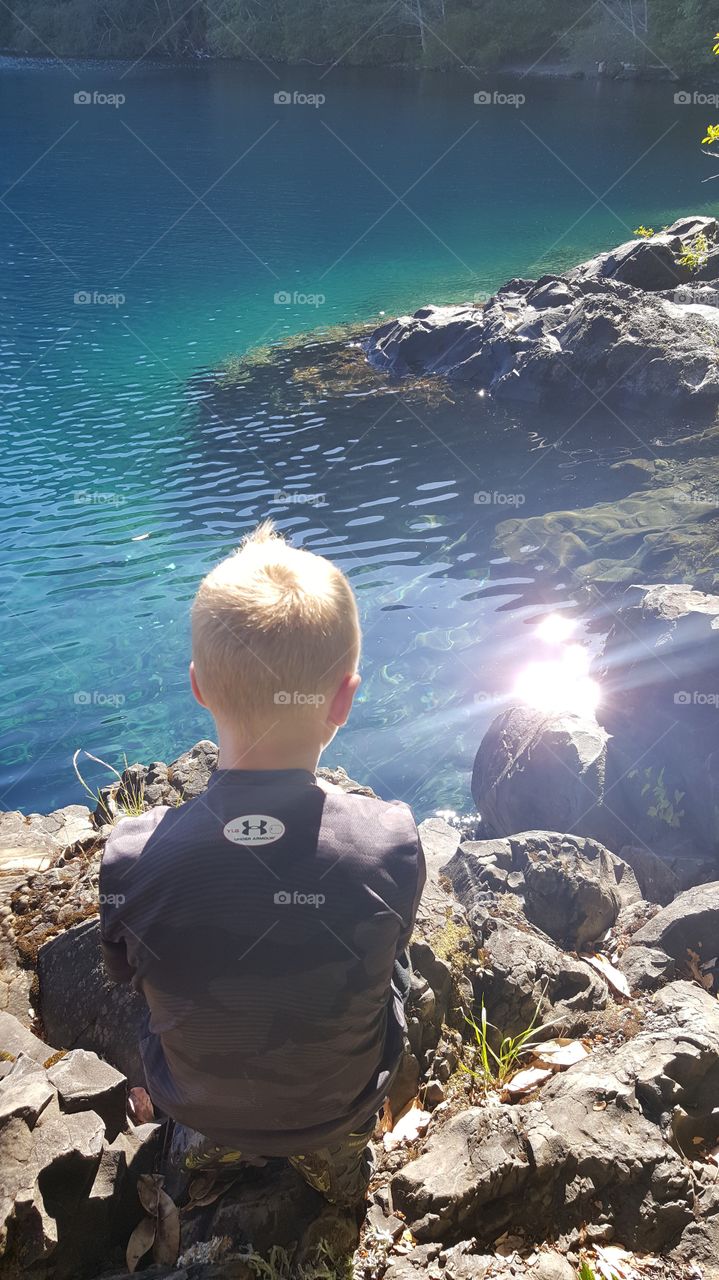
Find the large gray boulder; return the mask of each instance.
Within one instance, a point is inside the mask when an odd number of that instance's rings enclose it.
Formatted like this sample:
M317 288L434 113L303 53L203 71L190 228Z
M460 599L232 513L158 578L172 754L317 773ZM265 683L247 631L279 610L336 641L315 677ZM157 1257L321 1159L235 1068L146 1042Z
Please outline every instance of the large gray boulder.
M603 834L602 823L597 831L596 810L603 800L608 734L593 718L566 713L552 714L519 705L509 707L492 721L477 751L472 774L472 795L482 818L482 831L488 836L504 836L528 830L576 831L589 836Z
M424 1154L407 1164L392 1180L392 1202L419 1241L436 1240L451 1243L471 1235L481 1244L493 1242L505 1230L516 1230L536 1240L546 1239L548 1223L557 1234L581 1227L586 1239L604 1238L607 1224L626 1247L661 1253L678 1245L686 1228L696 1229L702 1210L700 1177L677 1137L677 1117L702 1117L706 1134L713 1139L715 1084L719 1070L719 1007L715 999L690 983L676 983L657 994L640 1034L618 1048L598 1050L545 1087L538 1101L522 1106L487 1106L463 1111L428 1139ZM709 1228L703 1223L695 1239L707 1243Z
M512 893L520 897L527 920L567 950L582 950L594 943L616 923L620 911L642 901L642 894L633 870L598 842L577 836L531 830L500 840L464 842L444 870L461 904L471 913L475 907L490 904L498 893Z
M38 960L40 1013L46 1036L57 1046L68 1050L79 1048L92 1050L123 1074L131 1087L146 1084L139 1049L139 1040L146 1034L147 1006L142 996L129 985L108 982L104 970L101 951L99 919L94 917L59 934L41 948Z
M692 960L695 967L707 964L707 983L712 990L716 976L711 962L716 961L719 950L719 882L699 885L682 893L633 934L630 944L621 956L620 966L632 987L652 989L673 978L691 972Z
M364 343L368 358L374 366L397 376L439 375L474 386L499 398L554 405L570 396L574 404L596 404L598 399L675 402L703 401L709 405L719 401L719 376L715 356L719 319L716 306L697 304L674 288L694 277L676 261L701 232L712 246L701 272L701 279L719 278L719 252L716 219L684 219L659 235L629 242L560 276L544 276L539 281L511 280L486 302L439 307L427 306L379 326ZM674 290L666 297L658 290Z

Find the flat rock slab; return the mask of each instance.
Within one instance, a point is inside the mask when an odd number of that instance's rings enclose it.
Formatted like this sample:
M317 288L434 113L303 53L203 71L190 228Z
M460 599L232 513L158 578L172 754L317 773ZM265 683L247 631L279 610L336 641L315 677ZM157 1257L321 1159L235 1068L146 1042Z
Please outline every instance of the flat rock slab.
M22 1053L38 1063L43 1064L55 1053L54 1049L36 1036L22 1023L10 1013L0 1012L0 1051L14 1059Z
M90 840L97 837L96 829L92 823L89 809L83 805L70 805L46 815L35 814L25 815L16 811L0 814L0 875L9 871L46 869L37 864L47 860L47 865L64 852L79 842Z

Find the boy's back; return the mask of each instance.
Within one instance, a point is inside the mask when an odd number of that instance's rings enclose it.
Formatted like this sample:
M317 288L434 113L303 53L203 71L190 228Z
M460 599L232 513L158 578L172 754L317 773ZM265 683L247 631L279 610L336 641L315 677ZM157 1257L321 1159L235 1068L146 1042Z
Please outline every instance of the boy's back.
M414 820L407 806L321 788L310 769L220 769L211 778L207 793L177 809L160 808L121 823L108 842L101 869L102 929L109 972L120 981L131 976L146 996L150 1010L150 1031L141 1046L152 1098L168 1113L214 1140L260 1155L289 1155L329 1144L368 1119L384 1099L401 1054L403 1015L398 991L391 984L394 961L407 944L424 880L424 863Z

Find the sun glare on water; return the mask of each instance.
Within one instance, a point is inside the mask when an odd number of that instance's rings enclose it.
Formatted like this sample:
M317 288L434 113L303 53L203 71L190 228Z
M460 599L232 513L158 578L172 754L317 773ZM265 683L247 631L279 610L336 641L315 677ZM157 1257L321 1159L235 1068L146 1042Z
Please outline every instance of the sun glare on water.
M579 643L568 643L576 628L576 621L564 615L555 614L545 617L533 633L548 654L529 663L518 675L513 690L514 697L532 707L545 712L568 712L582 716L593 717L600 698L599 685L589 675L591 657L587 649Z

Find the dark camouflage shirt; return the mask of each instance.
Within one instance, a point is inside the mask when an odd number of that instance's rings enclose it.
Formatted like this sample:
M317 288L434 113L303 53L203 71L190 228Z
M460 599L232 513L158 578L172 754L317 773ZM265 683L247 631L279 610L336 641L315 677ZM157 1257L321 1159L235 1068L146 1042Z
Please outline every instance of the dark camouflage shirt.
M408 943L425 877L424 860L414 820L408 806L321 787L311 772L300 769L276 771L217 770L206 793L178 808L159 807L118 824L107 843L100 873L101 925L106 966L112 979L132 982L146 997L150 1021L141 1048L150 1096L169 1115L219 1143L263 1155L291 1155L329 1144L369 1118L385 1097L401 1055L404 1013L392 976L395 959Z

